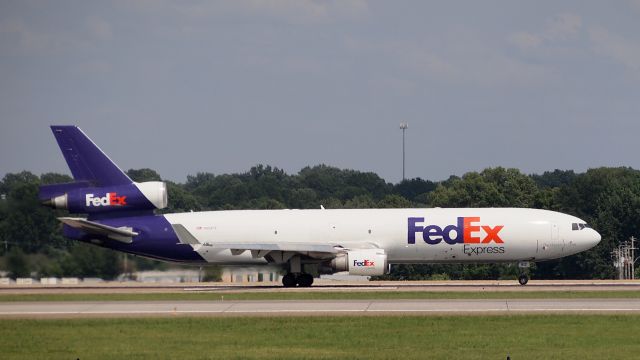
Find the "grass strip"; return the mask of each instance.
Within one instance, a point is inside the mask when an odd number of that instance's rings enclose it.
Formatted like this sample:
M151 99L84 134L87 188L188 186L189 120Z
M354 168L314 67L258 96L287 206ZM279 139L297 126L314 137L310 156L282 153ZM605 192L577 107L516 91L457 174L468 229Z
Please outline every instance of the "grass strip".
M399 316L359 317L343 316L317 317L145 318L37 320L0 320L0 347L3 358L10 359L236 359L434 359L505 359L508 354L513 359L635 359L640 350L637 334L640 330L640 315L506 315L502 316Z

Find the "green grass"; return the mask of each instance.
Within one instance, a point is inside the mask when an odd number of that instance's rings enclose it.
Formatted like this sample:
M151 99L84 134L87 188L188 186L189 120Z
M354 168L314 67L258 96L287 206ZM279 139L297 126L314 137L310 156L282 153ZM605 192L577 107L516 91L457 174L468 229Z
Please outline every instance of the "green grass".
M537 291L529 292L525 291L477 292L441 292L415 291L409 292L395 291L373 292L319 292L315 291L303 292L293 292L275 291L273 292L215 292L151 293L136 293L82 294L0 294L0 302L21 301L148 301L199 300L205 301L227 300L326 300L349 299L354 300L397 299L529 299L552 298L640 298L640 291Z
M0 320L0 358L6 359L276 359L505 359L508 353L512 359L635 359L640 350L637 334L640 330L640 315L511 315L507 316L488 316L342 317L265 317L151 318L38 320Z

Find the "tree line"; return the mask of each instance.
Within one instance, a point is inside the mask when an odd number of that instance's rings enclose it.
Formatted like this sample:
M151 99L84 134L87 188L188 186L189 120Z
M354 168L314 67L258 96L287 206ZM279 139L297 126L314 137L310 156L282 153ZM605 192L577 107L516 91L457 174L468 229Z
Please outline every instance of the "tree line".
M609 253L622 241L639 234L640 214L640 171L625 167L591 169L583 173L560 170L528 175L517 170L498 167L451 177L443 181L435 182L419 178L409 179L396 184L388 183L376 174L322 165L304 168L296 174L288 174L280 168L258 165L243 173L227 174L198 173L188 176L185 183L166 181L169 194L169 206L161 212L240 209L318 208L321 204L326 208L473 207L524 207L554 210L578 216L592 225L602 236L602 242L592 250L557 260L537 263L532 269L532 277L539 279L569 278L573 279L612 278L615 270ZM67 215L64 211L53 211L40 205L37 196L39 185L73 181L68 175L48 173L39 176L27 171L5 174L0 185L0 269L8 269L11 276L26 276L34 272L39 276L66 276L114 278L123 272L166 267L164 263L137 257L128 262L131 267L123 269L122 254L62 238L61 226L56 217ZM395 265L385 279L489 279L512 278L517 274L517 267L508 265L455 265ZM153 169L131 169L127 173L135 181L163 180Z

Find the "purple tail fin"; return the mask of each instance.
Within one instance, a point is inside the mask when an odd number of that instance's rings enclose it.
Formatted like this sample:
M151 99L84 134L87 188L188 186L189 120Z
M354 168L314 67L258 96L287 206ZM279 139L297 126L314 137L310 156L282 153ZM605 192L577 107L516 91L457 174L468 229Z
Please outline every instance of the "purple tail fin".
M132 180L110 160L93 141L76 126L50 126L66 161L76 182L89 182L95 186L109 186L131 184Z

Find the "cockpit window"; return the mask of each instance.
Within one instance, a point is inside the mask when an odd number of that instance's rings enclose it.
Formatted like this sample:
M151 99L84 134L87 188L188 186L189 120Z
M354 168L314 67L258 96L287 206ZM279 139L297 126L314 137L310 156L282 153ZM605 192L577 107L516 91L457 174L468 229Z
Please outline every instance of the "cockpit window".
M572 230L574 231L578 230L582 230L586 228L591 228L591 226L586 223L572 223Z

